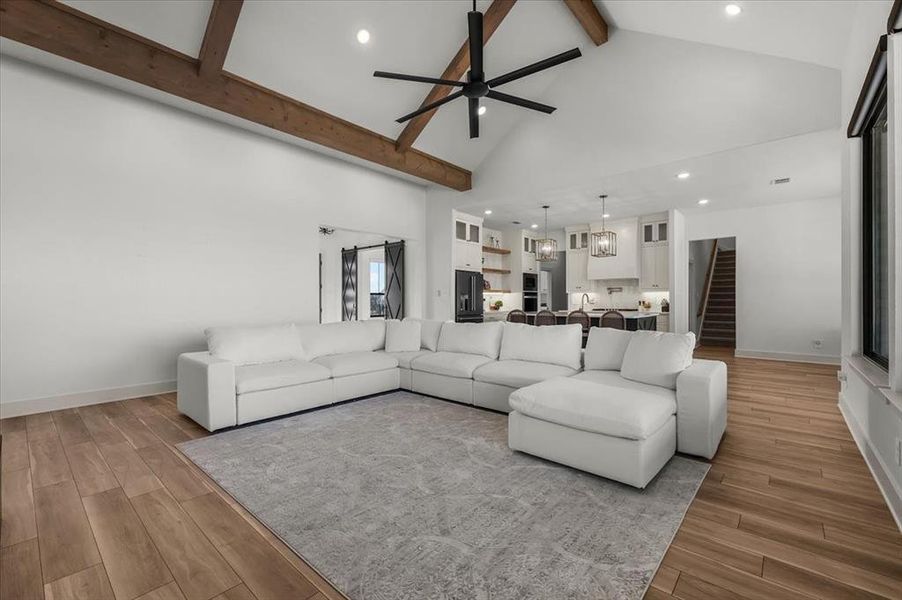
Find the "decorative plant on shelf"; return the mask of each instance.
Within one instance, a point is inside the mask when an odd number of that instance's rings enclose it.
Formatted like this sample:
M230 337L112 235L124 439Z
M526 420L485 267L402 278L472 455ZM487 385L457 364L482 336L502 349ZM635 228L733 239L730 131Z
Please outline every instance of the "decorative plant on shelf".
M499 300L498 300L491 304L490 305L490 310L496 311L503 307L503 301Z

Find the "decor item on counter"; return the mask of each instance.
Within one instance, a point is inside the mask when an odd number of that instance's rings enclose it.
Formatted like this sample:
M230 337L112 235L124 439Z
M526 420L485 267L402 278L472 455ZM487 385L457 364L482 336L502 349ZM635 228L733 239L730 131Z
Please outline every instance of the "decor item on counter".
M650 310L651 308L651 302L647 300L639 300L638 305L639 303L639 309L642 310Z
M553 262L557 260L557 241L549 238L547 226L547 212L550 205L544 205L543 208L545 211L545 224L544 239L537 240L535 253L537 262Z
M489 305L490 310L496 311L500 310L501 307L503 307L503 301L499 300L497 300Z
M483 283L484 290L488 290L491 289L491 285L489 281L485 279L484 278Z
M600 258L607 257L612 257L617 255L617 245L616 232L605 230L605 202L607 195L603 193L600 197L602 201L602 231L592 233L591 237L590 248L591 256Z
M669 302L666 298L661 300L661 312L665 313L669 313L669 310L670 306Z

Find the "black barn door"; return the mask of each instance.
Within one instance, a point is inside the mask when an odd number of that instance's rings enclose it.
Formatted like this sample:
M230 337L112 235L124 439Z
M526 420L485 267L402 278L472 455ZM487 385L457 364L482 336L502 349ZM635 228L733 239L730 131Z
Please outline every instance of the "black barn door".
M357 248L351 249L342 249L342 320L345 321L357 320L358 284L358 258Z
M385 296L385 319L401 319L404 315L404 240L397 242L385 244L385 275L386 279Z

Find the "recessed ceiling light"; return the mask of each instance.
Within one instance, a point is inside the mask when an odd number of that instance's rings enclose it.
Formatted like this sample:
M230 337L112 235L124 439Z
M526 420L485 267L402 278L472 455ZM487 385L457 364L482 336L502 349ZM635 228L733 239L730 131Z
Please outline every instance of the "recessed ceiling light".
M484 106L480 106L477 111L479 116L480 116L484 115L487 111L486 107Z
M367 44L370 39L370 34L368 30L364 29L361 29L357 32L356 37L357 41L361 44Z
M675 177L682 180L687 179L691 176L689 172L682 171L684 172L679 172Z
M602 215L604 219L605 218L610 218L610 214L606 213Z
M736 16L740 14L742 10L741 6L734 4L727 4L724 9L727 15L733 17L731 16Z
M493 211L490 209L486 209L484 212L485 215L491 215Z
M698 200L698 202L699 205L705 205L709 203L709 200L707 199L702 199Z
M535 229L538 228L538 224L535 224L535 223L531 225L531 228Z

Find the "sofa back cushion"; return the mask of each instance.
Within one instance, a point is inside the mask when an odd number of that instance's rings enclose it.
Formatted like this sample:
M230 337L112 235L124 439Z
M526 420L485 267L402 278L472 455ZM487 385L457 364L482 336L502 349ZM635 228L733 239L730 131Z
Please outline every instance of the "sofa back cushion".
M302 345L297 329L293 323L275 325L236 327L213 327L205 331L209 352L215 357L241 365L258 364L291 360L304 360L305 350Z
M516 360L552 364L579 370L581 365L581 352L582 326L577 324L548 326L536 326L516 323L504 322L500 356L501 360Z
M584 369L589 370L611 370L620 371L627 348L634 332L606 327L591 327L589 333L584 360Z
M676 380L678 375L691 365L693 352L695 345L695 335L691 333L681 334L645 331L638 331L633 333L624 356L620 376L630 380L676 390Z
M421 322L409 320L404 321L398 320L386 320L386 331L385 348L386 352L409 352L421 350Z
M480 323L459 323L447 322L442 325L438 343L438 351L464 353L485 356L492 359L498 359L502 335L502 322Z
M309 325L303 325L299 327L300 336L308 361L323 356L353 352L362 352L383 349L385 345L385 319L372 319L361 321L348 321L332 323Z
M437 351L440 333L444 322L439 320L428 320L413 318L405 318L404 321L414 321L420 323L421 337L421 349L433 351Z

